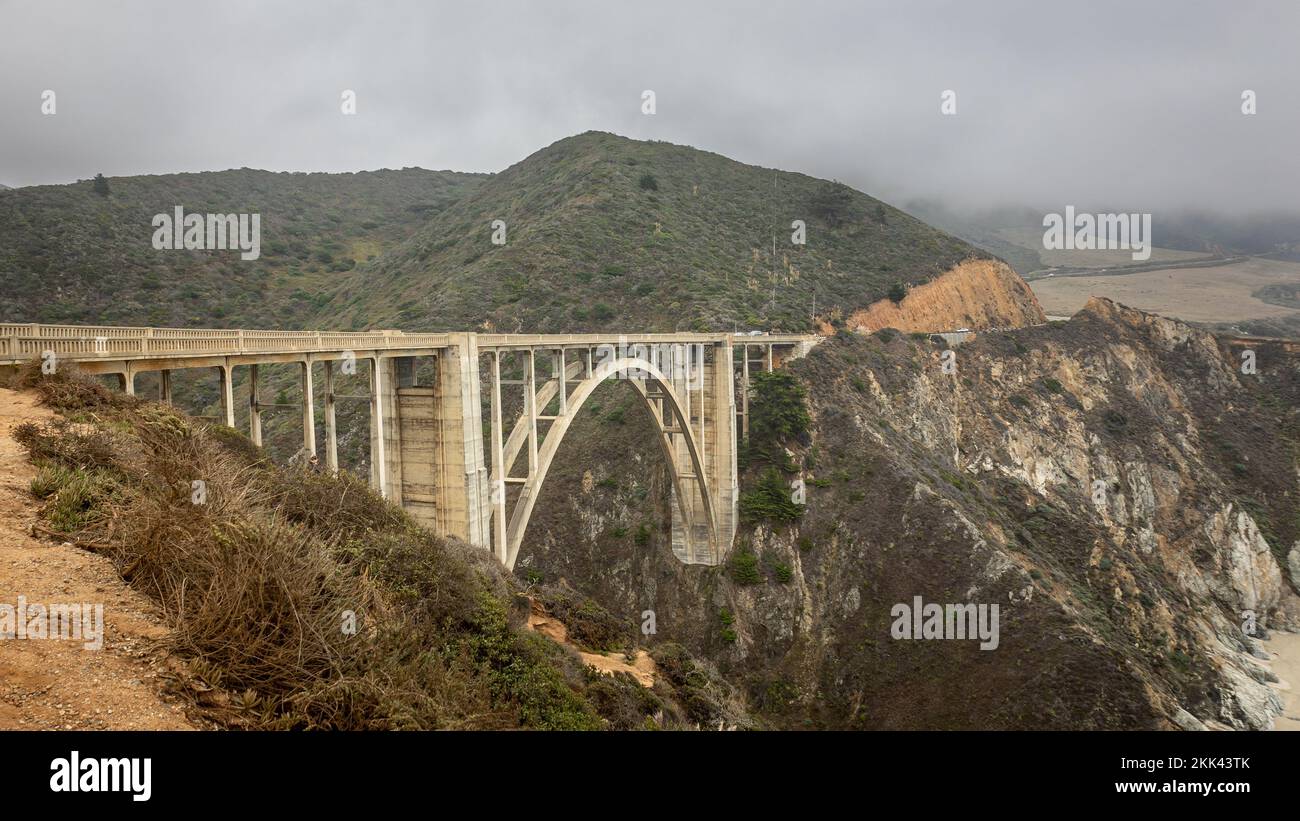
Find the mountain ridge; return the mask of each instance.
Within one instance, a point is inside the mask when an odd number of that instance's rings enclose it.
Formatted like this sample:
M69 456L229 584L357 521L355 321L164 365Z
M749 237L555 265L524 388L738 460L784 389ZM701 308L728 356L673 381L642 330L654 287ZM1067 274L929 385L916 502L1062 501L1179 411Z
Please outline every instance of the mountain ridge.
M819 314L846 313L884 297L892 285L926 281L968 258L988 255L858 191L806 175L746 165L711 152L669 143L638 141L603 132L588 132L555 142L493 176L400 245L348 277L333 290L330 311L359 325L363 316L397 327L441 330L471 326L500 331L594 331L635 320L652 330L730 330L739 326L789 330L811 329L814 302ZM382 283L392 293L379 302L364 293L360 283ZM807 245L793 245L790 223L799 218L806 223ZM490 241L496 219L504 222L505 244Z

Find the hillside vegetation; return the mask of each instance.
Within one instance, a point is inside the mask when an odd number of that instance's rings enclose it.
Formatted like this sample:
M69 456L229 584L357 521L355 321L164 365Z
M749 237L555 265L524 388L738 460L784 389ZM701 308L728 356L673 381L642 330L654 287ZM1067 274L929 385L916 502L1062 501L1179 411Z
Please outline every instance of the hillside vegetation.
M91 180L69 185L33 186L0 193L0 321L202 327L302 328L319 326L324 292L346 272L396 244L448 203L482 181L482 175L412 169L340 174L275 173L243 169L218 172L107 178L99 190ZM236 251L156 250L152 245L154 214L171 214L177 205L189 213L258 213L261 220L261 258L243 261Z
M413 169L343 174L274 173L250 170L130 177L5 191L0 201L0 321L166 326L438 330L488 329L569 332L631 326L646 330L810 329L814 300L819 315L846 313L985 253L847 186L798 174L751 166L689 147L591 132L559 141L495 175ZM235 251L155 251L150 219L179 205L198 213L260 213L262 222L262 259L244 262ZM792 243L793 220L806 222L806 245ZM505 222L505 245L492 244L494 219Z
M375 323L409 329L493 328L500 331L573 332L630 326L646 330L810 329L814 295L819 314L853 309L886 297L892 285L925 281L980 251L858 191L804 175L745 165L713 153L666 143L636 141L605 133L591 132L559 141L494 176L436 216L400 246L337 284L329 309L353 328ZM793 219L807 223L807 245L791 244ZM493 220L506 223L506 244L492 244Z

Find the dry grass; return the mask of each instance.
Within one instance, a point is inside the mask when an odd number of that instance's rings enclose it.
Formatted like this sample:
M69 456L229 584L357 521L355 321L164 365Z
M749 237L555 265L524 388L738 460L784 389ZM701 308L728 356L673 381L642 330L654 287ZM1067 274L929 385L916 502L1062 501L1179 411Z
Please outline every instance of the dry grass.
M187 664L178 681L208 718L226 727L263 728L407 729L523 727L589 729L603 724L583 695L583 669L555 645L519 630L512 583L485 552L432 536L357 479L275 467L234 432L194 422L162 405L120 400L89 380L65 373L27 380L51 405L72 411L81 421L24 426L17 436L42 469L35 487L46 497L46 522L57 535L111 555L125 579L157 601L173 629L174 651ZM207 497L196 504L195 481L204 482Z
M135 407L140 401L125 394L112 392L101 384L79 372L74 365L61 365L55 374L47 375L42 373L40 360L33 360L15 368L8 378L7 386L18 390L31 389L38 391L43 404L60 411L68 411Z

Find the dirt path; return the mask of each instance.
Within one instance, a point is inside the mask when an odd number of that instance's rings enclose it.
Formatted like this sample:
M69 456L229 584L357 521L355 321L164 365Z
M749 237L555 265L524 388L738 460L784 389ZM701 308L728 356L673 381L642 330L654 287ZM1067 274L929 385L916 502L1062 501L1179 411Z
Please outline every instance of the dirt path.
M21 422L47 420L54 415L38 404L33 394L0 389L0 605L17 608L22 595L28 604L103 604L103 649L90 651L81 641L0 638L0 729L190 729L194 726L186 719L179 701L166 701L160 693L158 677L164 668L158 640L168 633L151 601L127 587L108 560L70 545L39 540L31 535L38 505L27 489L36 471L10 433Z
M1279 690L1284 704L1283 713L1275 718L1274 730L1300 731L1300 634L1275 631L1270 634L1270 639L1262 644L1271 657L1269 665L1272 671L1281 681L1273 687Z

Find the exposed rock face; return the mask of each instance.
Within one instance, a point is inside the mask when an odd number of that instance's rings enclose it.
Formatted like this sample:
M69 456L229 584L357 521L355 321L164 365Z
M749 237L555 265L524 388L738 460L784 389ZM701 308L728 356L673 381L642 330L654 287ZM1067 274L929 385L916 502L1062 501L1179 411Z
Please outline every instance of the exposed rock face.
M1300 541L1297 541L1292 547L1288 555L1288 567L1293 587L1300 593L1300 587L1296 587L1300 583Z
M1259 649L1250 631L1300 627L1300 602L1295 593L1300 544L1300 362L1275 346L1258 347L1259 375L1239 374L1236 351L1185 325L1097 299L1068 324L985 334L957 350L957 373L943 372L940 348L923 339L850 335L830 339L789 368L808 386L813 425L809 441L790 444L808 488L806 514L794 525L755 524L739 533L734 553L759 556L761 582L743 585L725 568L682 567L664 544L666 508L660 507L649 543L609 535L636 525L635 493L572 495L591 540L550 520L520 564L549 578L561 576L629 619L649 608L657 614L657 640L677 640L715 660L722 673L748 693L751 707L777 725L891 728L1004 728L1267 727L1281 706L1252 657ZM983 652L971 641L906 641L891 637L891 608L920 596L927 602L1000 605L998 649ZM601 446L652 453L630 416L625 439Z
M1045 316L1030 288L1012 268L997 260L970 259L959 264L935 279L912 288L899 304L884 299L848 316L848 328L871 332L888 327L906 331L941 331L962 328L979 329L1020 327L1046 322Z

